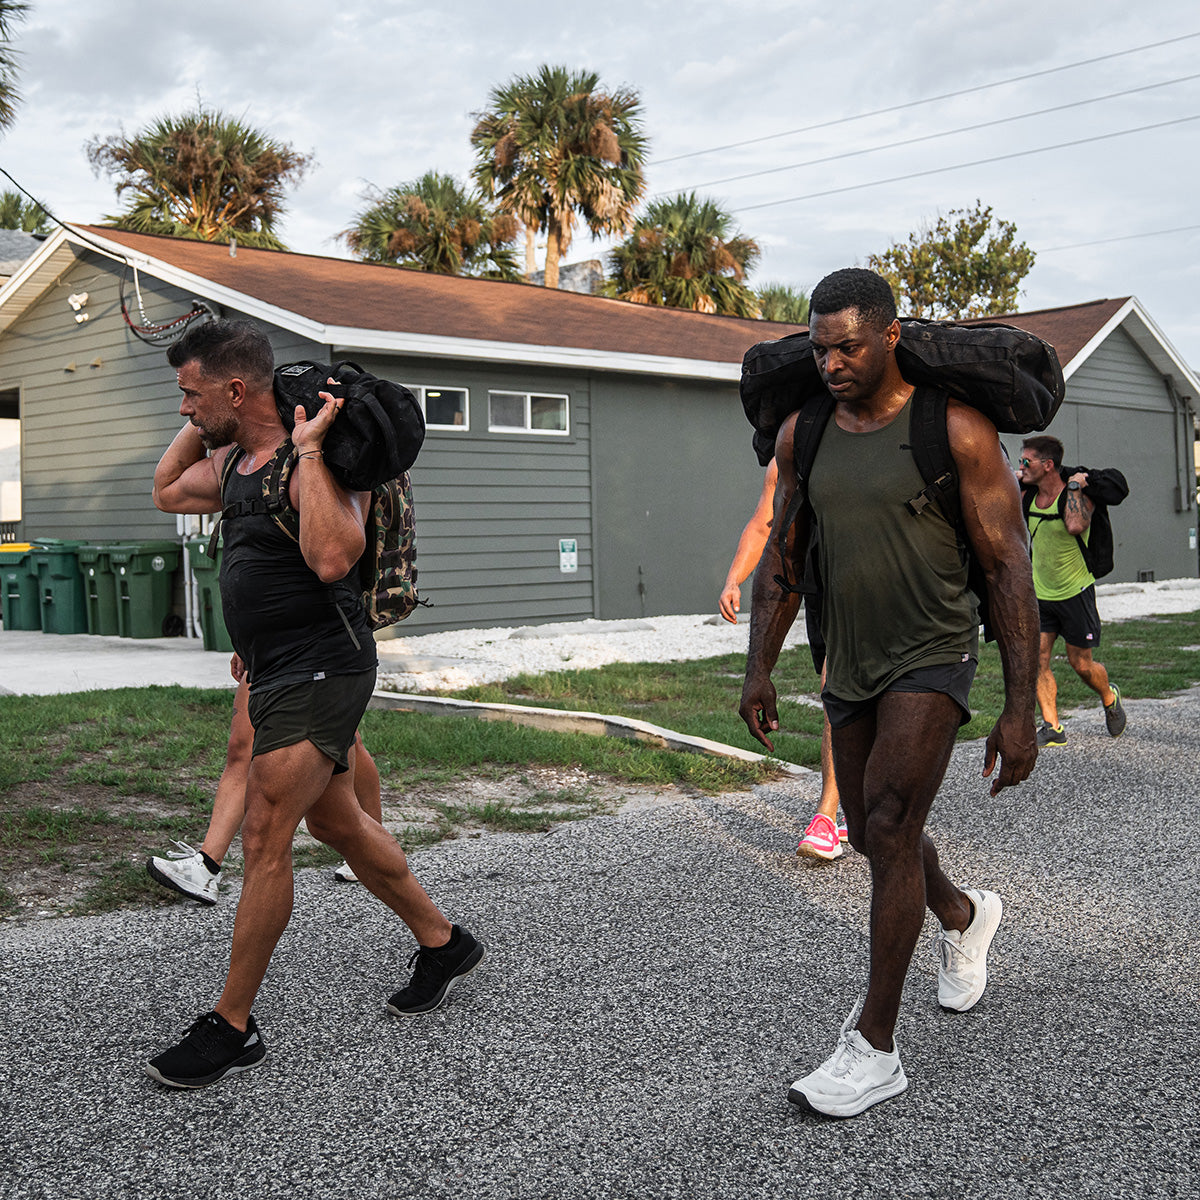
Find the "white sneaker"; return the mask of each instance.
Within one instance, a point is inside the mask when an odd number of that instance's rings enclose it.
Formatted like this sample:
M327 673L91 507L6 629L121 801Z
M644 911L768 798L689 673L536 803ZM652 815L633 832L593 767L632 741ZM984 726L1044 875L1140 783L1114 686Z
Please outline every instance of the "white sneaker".
M1003 908L1000 897L992 892L969 889L964 890L974 905L975 915L966 931L942 930L939 940L941 963L938 976L938 1002L942 1007L962 1012L971 1009L983 995L987 981L987 953L1001 920Z
M334 870L334 878L339 881L348 883L359 882L358 877L348 862L344 861L341 865Z
M812 1111L829 1116L843 1118L856 1116L875 1104L900 1094L907 1089L908 1081L901 1064L895 1039L891 1052L875 1049L852 1024L857 1018L860 1007L857 1003L843 1024L835 1052L820 1067L792 1085L788 1093L788 1100Z
M212 874L206 865L200 852L184 842L175 841L176 850L168 852L168 858L152 857L147 861L147 870L151 877L164 886L202 903L212 905L217 903L221 873Z

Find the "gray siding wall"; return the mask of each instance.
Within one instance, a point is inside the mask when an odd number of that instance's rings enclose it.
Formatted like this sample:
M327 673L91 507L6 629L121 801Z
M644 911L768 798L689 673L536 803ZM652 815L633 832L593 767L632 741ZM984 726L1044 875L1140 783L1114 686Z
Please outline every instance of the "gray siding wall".
M589 462L592 406L587 374L528 367L448 362L355 354L350 356L367 370L408 385L465 389L468 393L469 427L463 430L429 430L420 456L411 473L417 522L419 591L433 606L419 610L395 630L398 636L456 628L509 626L588 618L594 616L593 523ZM488 390L568 395L569 435L494 433L488 431ZM573 537L578 544L578 572L560 572L558 540Z
M1192 451L1192 423L1173 406L1163 378L1123 330L1117 329L1069 380L1065 402L1047 432L1063 441L1065 465L1080 464L1119 468L1130 483L1130 497L1111 513L1114 537L1114 571L1104 582L1134 581L1142 571L1153 571L1157 580L1197 576L1197 552L1188 541L1197 524L1193 487L1186 486ZM1021 438L1005 437L1015 464ZM1183 511L1176 511L1178 495L1182 495Z
M23 514L21 538L50 537L87 541L140 540L176 537L176 517L158 512L150 501L151 478L159 457L181 425L174 371L166 362L165 349L144 344L129 331L121 315L118 294L120 266L89 252L64 274L0 339L0 388L18 387L21 393ZM141 288L148 321L164 322L189 311L191 295L143 275ZM322 348L279 330L270 330L279 358L324 357ZM73 292L87 291L89 321L77 325L65 298ZM126 294L136 314L131 280Z
M716 612L718 595L742 528L754 509L764 476L751 447L752 431L744 415L735 384L640 379L632 376L598 375L593 378L593 441L599 590L597 615L604 619ZM749 611L749 582L742 589L743 611Z

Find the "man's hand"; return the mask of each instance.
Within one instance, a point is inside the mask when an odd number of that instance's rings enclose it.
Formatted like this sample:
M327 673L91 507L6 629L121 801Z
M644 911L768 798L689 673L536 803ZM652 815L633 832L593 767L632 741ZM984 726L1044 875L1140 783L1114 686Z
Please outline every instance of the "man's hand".
M985 759L982 775L985 779L993 773L998 755L1002 766L990 789L990 793L994 798L1004 787L1017 785L1029 777L1034 767L1038 753L1032 711L1016 718L1003 712L986 741Z
M344 403L344 398L334 396L328 392L318 392L319 397L325 400L325 404L311 420L307 418L304 407L298 404L294 411L294 426L292 434L292 442L298 452L320 451L324 440L337 415ZM330 377L327 382L331 385L336 385L336 380Z
M239 655L235 652L232 656L230 662L230 672L233 679L239 683L241 683L245 675L245 667L243 662Z
M735 583L727 583L719 598L719 610L722 617L729 622L736 624L738 619L738 614L740 610L740 587Z
M748 675L745 681L739 713L752 736L773 753L774 746L767 734L779 729L775 689L768 676L758 678Z

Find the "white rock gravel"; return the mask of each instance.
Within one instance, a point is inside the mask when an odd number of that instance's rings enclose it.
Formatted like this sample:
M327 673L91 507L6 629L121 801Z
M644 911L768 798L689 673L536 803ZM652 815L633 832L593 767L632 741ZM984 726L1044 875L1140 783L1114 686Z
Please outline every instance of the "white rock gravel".
M396 638L380 642L380 688L401 692L452 690L505 679L517 674L593 668L618 661L639 662L680 661L746 652L749 626L746 622L734 626L709 614L612 621L590 620L508 628L471 629ZM1179 579L1154 583L1098 585L1097 590L1099 613L1104 623L1148 615L1188 612L1200 609L1200 579ZM784 647L807 643L802 620L797 621Z

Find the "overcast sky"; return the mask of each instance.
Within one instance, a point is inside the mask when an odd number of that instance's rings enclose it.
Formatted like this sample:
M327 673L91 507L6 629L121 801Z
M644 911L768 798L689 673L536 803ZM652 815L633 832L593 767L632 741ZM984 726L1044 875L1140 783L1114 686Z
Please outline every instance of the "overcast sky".
M32 0L32 14L17 30L24 101L15 127L0 139L0 164L65 220L91 223L118 209L110 180L92 176L83 145L202 100L314 155L316 165L292 194L281 234L292 250L342 255L334 236L353 218L366 183L389 187L433 169L465 176L471 167L470 130L492 87L545 62L595 70L606 84L638 90L651 143L650 193L695 189L721 201L764 250L754 283L778 281L809 289L825 272L859 262L943 213L982 201L1011 222L1039 256L1020 303L1027 310L1134 293L1194 369L1200 366L1200 13L1193 0L1045 0L986 5L936 0L909 6L863 0L818 4L777 0L726 2L523 0L507 5L460 0L435 13L424 0L341 0L337 6L306 0L215 0L189 7L134 0ZM604 248L583 233L567 257L598 257Z

